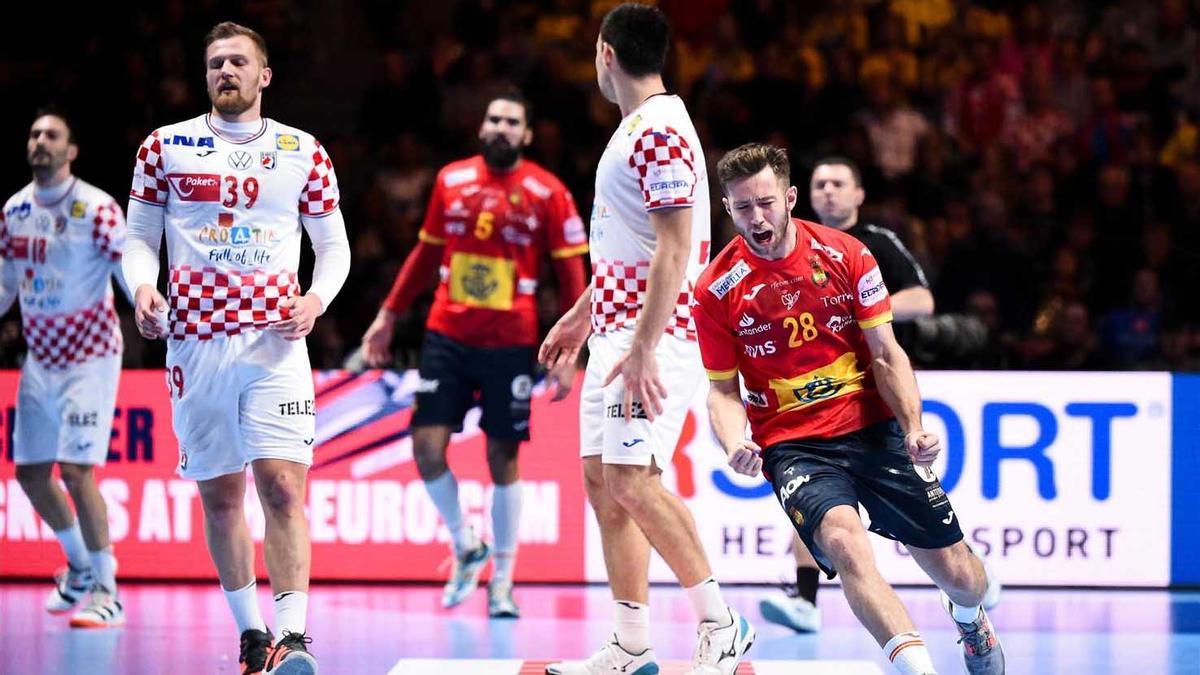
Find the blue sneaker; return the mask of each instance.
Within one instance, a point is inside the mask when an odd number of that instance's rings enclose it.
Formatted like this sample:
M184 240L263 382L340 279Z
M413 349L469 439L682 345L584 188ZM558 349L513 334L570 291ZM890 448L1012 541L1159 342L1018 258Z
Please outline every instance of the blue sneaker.
M801 633L813 633L819 631L821 624L821 613L819 608L805 599L798 597L771 597L761 600L759 606L760 612L765 620L771 623L784 626Z
M474 549L463 554L455 556L450 577L444 588L442 599L442 607L448 609L459 605L477 589L479 576L484 566L490 558L491 550L486 542L479 541L479 545Z

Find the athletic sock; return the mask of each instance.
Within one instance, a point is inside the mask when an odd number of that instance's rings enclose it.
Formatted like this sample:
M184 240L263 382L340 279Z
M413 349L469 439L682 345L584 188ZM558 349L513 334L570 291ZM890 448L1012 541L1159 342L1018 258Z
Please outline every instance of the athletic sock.
M115 595L117 590L115 575L116 571L116 560L111 546L101 550L89 552L94 582Z
M932 675L936 674L930 655L919 633L914 631L899 634L890 639L883 647L883 652L899 673L903 675Z
M961 606L951 600L951 614L956 622L966 624L973 623L979 617L980 606Z
M75 520L70 527L54 531L55 535L58 539L71 567L77 570L87 570L91 565L89 554L79 526L79 521Z
M523 486L519 481L508 485L498 485L494 486L492 508L493 532L495 545L493 581L512 581L516 552L518 545L518 536L522 507Z
M266 632L266 626L261 614L256 595L256 581L252 581L242 589L232 590L223 589L226 599L234 618L239 635L244 631L252 629Z
M713 577L709 578L692 587L685 589L687 594L700 621L713 621L722 626L728 625L731 618L728 608L723 599L718 582Z
M274 596L274 610L277 629L280 637L289 633L305 633L308 593L301 591L285 591Z
M815 605L819 583L820 569L813 567L800 566L796 568L797 589L799 597Z
M615 600L615 631L617 642L625 651L631 654L640 654L649 648L649 610L648 605L631 601Z
M471 550L477 545L474 534L464 521L458 495L458 484L451 472L447 471L437 478L424 482L426 488L439 513L445 522L451 536L455 552L459 555Z

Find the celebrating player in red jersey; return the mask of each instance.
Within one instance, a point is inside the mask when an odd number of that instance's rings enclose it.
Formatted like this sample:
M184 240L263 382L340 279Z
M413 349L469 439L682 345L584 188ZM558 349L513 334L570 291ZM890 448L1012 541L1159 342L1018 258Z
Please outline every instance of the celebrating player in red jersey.
M923 675L935 672L928 652L896 594L878 573L858 508L860 501L870 514L872 531L904 543L918 564L942 590L942 600L961 634L968 673L1004 673L1004 654L986 612L979 606L988 585L982 564L967 548L949 501L930 465L941 450L939 438L922 429L920 397L908 358L893 338L889 295L871 251L851 235L789 216L799 195L790 182L787 152L769 145L749 144L731 151L717 163L725 204L739 234L714 260L698 281L694 314L703 359L711 381L709 405L713 427L735 471L748 475L764 474L803 540L827 575L841 574L846 600L900 673ZM738 381L739 372L747 393L743 403ZM753 440L744 439L748 416Z
M581 256L588 251L587 236L569 191L549 172L520 155L531 140L527 101L515 91L491 100L479 132L482 153L448 165L439 172L417 245L404 264L383 307L363 339L364 357L375 368L388 364L396 316L407 309L435 270L441 273L422 351L419 387L413 421L413 447L419 473L452 535L455 564L441 601L448 608L462 603L477 586L479 573L493 551L465 524L458 499L457 483L444 460L451 433L458 429L477 392L481 394L489 467L494 484L492 510L496 566L489 589L489 614L494 617L516 617L519 611L512 598L512 581L521 505L517 460L518 443L529 439L530 396L538 328L535 304L539 265L547 250L559 281L560 304L564 313L585 288L585 272ZM574 364L551 373L559 399L569 393Z

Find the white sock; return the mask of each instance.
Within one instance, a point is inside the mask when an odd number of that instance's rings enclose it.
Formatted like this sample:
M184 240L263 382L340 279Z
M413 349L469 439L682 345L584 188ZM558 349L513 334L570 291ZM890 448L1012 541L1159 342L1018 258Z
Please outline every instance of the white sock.
M623 649L631 654L640 654L649 648L649 610L648 605L629 601L617 600L615 604L615 631L617 642Z
M285 591L274 596L274 608L277 630L280 637L284 636L288 633L305 633L308 593L300 591Z
M700 621L711 621L716 622L721 626L726 626L731 619L731 615L726 604L723 600L719 585L713 577L709 578L695 586L685 589L688 596Z
M77 570L87 570L91 564L87 548L82 536L78 520L75 520L71 526L54 532L60 543L70 565Z
M508 485L496 485L493 492L492 513L495 550L493 580L512 581L516 552L518 545L518 535L522 506L523 485L519 481Z
M116 570L116 560L111 546L101 550L89 552L94 581L114 595L117 589L115 576Z
M978 617L980 609L979 605L963 607L951 601L951 614L955 621L959 623L973 623Z
M903 675L937 675L929 653L919 633L914 631L899 634L891 638L883 647L883 652L899 673Z
M256 595L256 581L251 581L246 587L232 591L223 589L228 604L235 620L239 635L244 631L252 629L266 632L266 626L261 614Z
M458 484L451 472L447 471L440 477L423 482L439 513L442 517L451 535L455 551L460 554L474 548L476 544L474 533L465 524L458 496Z

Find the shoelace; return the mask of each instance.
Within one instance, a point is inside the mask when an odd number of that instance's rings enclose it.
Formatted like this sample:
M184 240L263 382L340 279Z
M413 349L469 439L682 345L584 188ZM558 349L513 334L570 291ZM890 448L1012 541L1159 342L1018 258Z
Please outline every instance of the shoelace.
M589 668L614 669L619 666L620 656L618 646L614 643L607 643L601 650L592 656L586 663Z
M712 641L712 632L717 627L709 621L701 624L698 630L698 636L699 638L693 665L711 665Z
M268 652L271 642L270 634L265 633L245 635L241 638L240 645L239 663L247 663L253 668L262 669L268 657ZM261 648L261 651L255 652L255 648ZM251 657L255 661L250 661Z
M971 624L973 629L962 634L957 642L961 644L965 642L974 655L979 655L991 649L987 646L989 632L984 630L984 626L978 623Z
M312 638L303 633L285 632L279 644L288 643L289 646L298 644L303 647L313 642Z

